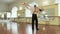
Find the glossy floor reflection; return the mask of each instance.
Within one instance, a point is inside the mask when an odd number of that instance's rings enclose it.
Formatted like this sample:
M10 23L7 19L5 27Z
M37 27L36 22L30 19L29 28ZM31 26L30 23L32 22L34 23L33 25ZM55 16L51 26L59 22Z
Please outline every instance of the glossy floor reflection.
M32 31L32 27L31 24L21 23L12 22L8 21L6 21L2 22L4 21L0 22L0 34L60 34L60 26L56 26L44 25L39 25L39 29L38 32L35 28L34 31Z

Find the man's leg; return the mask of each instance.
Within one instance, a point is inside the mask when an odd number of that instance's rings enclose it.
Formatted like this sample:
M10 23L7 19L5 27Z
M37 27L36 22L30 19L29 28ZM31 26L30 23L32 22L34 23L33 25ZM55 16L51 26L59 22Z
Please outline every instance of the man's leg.
M34 30L34 18L32 18L32 30Z
M36 28L38 31L38 19L36 19Z

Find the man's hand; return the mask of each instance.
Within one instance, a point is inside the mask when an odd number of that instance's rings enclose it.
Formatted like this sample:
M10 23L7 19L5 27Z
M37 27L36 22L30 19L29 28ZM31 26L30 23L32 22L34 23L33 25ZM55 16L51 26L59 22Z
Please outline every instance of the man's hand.
M26 8L28 5L27 3L23 3L23 4Z

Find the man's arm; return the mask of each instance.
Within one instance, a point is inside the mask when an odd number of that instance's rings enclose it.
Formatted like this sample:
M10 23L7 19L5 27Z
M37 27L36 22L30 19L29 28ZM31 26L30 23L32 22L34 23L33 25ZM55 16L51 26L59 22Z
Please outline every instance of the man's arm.
M32 6L28 5L28 3L23 3L23 4L26 8L31 9L31 7Z
M39 11L41 12L45 10L42 8L38 8L37 6L38 10Z

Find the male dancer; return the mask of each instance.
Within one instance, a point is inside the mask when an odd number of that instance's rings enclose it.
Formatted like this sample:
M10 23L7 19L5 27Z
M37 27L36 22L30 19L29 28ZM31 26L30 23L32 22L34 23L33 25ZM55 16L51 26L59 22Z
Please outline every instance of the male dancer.
M35 4L34 7L29 6L27 3L24 3L23 5L32 11L32 30L34 30L34 21L36 23L36 30L40 30L38 29L38 17L37 17L37 14L39 11L42 11L42 9L39 8ZM29 6L29 7L28 6ZM30 7L30 8L29 7Z

